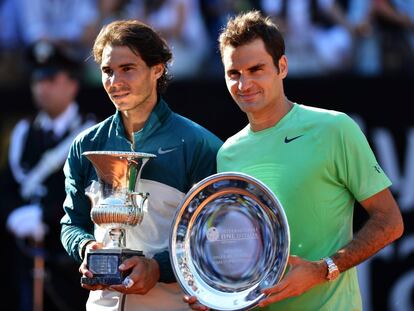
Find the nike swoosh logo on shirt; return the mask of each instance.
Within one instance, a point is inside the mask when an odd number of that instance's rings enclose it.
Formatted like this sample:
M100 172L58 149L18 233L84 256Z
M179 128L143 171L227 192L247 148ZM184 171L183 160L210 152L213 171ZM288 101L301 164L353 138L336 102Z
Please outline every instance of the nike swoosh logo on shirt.
M178 147L167 149L162 149L162 147L159 147L158 150L158 154L162 155L163 154L169 153L176 150L177 148Z
M286 136L284 140L285 143L289 143L303 136L303 134L298 136L297 136L290 138L289 138Z

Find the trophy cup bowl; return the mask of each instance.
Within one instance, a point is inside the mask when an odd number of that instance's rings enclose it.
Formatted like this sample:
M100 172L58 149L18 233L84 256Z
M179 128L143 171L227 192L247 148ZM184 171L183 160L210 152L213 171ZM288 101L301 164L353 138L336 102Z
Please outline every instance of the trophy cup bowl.
M186 195L178 208L172 224L169 247L172 266L178 282L186 294L197 297L200 303L214 310L245 310L253 308L264 296L262 290L278 283L283 276L288 262L290 242L290 234L287 219L281 204L271 190L260 181L246 174L234 172L226 172L212 175L197 183Z
M92 206L90 215L94 224L106 230L110 238L110 242L101 249L89 251L86 255L88 268L93 274L93 278L82 277L80 283L90 285L106 285L121 284L126 276L125 273L119 272L118 266L126 259L133 256L144 256L142 251L125 248L128 228L141 224L149 193L139 192L139 183L142 170L149 159L156 156L152 154L136 152L102 151L91 151L82 153L93 165L98 177L98 182L94 181L85 194L90 198Z

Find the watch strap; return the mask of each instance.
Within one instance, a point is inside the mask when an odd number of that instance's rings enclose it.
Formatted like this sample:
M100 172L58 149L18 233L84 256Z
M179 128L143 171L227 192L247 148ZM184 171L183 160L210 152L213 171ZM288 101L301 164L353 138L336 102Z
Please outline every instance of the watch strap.
M323 259L327 265L328 270L327 273L326 278L330 281L335 280L339 275L339 270L332 258L328 257L324 257Z

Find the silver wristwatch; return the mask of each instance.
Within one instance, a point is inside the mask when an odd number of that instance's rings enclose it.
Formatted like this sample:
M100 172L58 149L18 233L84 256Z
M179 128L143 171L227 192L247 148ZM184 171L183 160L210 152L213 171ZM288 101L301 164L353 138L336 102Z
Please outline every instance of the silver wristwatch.
M328 269L327 273L326 278L328 281L332 281L336 279L339 275L340 274L339 270L337 266L332 259L333 258L327 257L326 257L322 259L326 262Z

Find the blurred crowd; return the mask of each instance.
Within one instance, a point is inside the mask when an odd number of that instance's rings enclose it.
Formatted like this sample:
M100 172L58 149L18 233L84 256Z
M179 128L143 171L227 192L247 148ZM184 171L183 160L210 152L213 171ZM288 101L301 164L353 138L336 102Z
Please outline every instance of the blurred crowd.
M303 77L348 73L369 76L406 73L411 75L414 71L414 0L144 0L0 0L0 85L12 85L26 78L28 70L27 51L33 49L44 50L49 42L63 47L69 55L81 63L86 81L91 84L99 84L99 72L90 56L93 41L102 25L117 19L139 19L154 27L165 37L173 49L174 55L171 71L176 79L209 78L223 75L216 42L218 33L230 14L255 8L274 18L284 33L289 61L289 77Z

